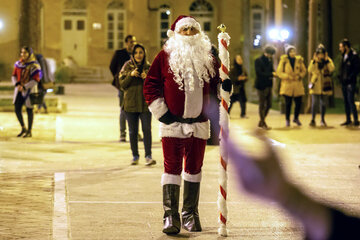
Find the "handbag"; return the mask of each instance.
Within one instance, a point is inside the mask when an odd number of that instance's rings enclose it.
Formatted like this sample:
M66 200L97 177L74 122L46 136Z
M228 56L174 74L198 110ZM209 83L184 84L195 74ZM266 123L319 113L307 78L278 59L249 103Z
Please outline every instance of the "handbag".
M324 78L323 87L323 91L326 92L332 91L333 88L332 87L331 77L326 77Z
M45 91L39 91L37 85L36 85L33 90L34 91L30 92L29 96L31 105L40 104L42 104L44 99Z
M31 105L40 104L42 104L44 99L44 93L42 92L38 92L36 93L30 93L29 98L30 96L30 99Z

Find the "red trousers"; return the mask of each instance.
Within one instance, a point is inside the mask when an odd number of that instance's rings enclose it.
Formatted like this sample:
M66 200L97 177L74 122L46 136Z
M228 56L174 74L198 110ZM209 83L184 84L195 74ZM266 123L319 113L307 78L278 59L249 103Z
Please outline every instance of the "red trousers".
M162 143L164 158L164 163L165 173L176 175L180 175L182 171L183 158L185 160L184 165L184 169L186 173L193 175L200 173L203 162L206 144L206 140L193 137L189 138L181 139L183 138L165 137L162 138Z

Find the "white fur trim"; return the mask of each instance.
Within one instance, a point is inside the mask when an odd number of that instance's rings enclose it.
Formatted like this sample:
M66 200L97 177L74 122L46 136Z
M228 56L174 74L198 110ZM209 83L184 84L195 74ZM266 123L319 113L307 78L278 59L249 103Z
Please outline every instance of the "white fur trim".
M166 104L165 103L164 98L158 98L152 102L148 107L149 107L149 109L156 119L158 119L162 117L168 110L168 108Z
M185 26L190 26L194 27L199 31L201 31L201 27L199 23L193 18L189 17L184 17L186 18L183 18L176 23L175 32L179 32L182 27Z
M201 172L197 174L191 174L184 172L183 173L183 178L185 181L192 182L197 182L195 183L201 182L202 176L202 172Z
M190 124L176 122L168 125L161 123L160 124L160 137L168 137L185 138L189 138L192 136L202 139L206 140L209 139L210 135L210 123L211 122L207 121L205 122L201 122Z
M174 36L175 34L175 32L169 29L167 32L167 36L170 38Z
M180 187L181 183L181 176L179 175L170 174L166 173L163 173L162 176L161 180L161 184L162 186L168 184L172 184L179 185Z
M195 118L200 115L201 111L202 111L203 93L203 88L199 86L199 79L194 69L194 75L193 90L191 90L190 81L184 81L185 85L185 100L183 118Z

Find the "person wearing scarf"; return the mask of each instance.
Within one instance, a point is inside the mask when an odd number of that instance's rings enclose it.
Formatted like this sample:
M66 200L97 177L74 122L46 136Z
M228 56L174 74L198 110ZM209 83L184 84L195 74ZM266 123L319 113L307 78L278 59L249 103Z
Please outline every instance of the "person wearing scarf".
M234 103L238 101L240 104L241 112L240 117L242 118L246 118L246 101L247 101L245 89L245 83L248 79L247 77L247 73L243 66L243 62L242 58L240 54L237 54L234 60L233 67L232 67L229 75L233 85L233 93L231 96L231 101L229 109L229 114L232 107Z
M305 92L302 79L306 76L306 68L304 62L303 57L296 55L296 48L291 45L286 45L285 50L286 54L281 56L279 64L277 68L277 74L281 80L280 95L283 95L285 99L285 107L286 123L286 127L290 127L290 117L292 101L294 100L295 104L295 109L293 122L297 124L297 126L301 126L301 122L299 120L299 116L301 108L302 100L302 96L305 95Z
M23 46L20 53L21 58L15 63L14 68L12 75L12 82L15 87L14 92L13 104L15 105L15 112L22 129L21 132L16 136L25 138L29 137L33 137L31 132L33 123L33 107L31 104L29 94L30 96L31 89L39 83L41 78L41 70L40 66L37 61L31 48L26 46ZM23 118L22 113L22 108L25 104L28 118L28 129L26 129Z
M146 59L145 49L141 44L136 44L133 48L131 55L131 59L126 62L120 72L119 79L119 84L121 89L124 93L124 98L121 104L121 108L124 109L129 128L130 144L133 156L131 164L133 165L137 165L139 160L138 143L138 138L139 118L141 121L143 136L143 140L144 144L146 165L149 166L157 163L152 159L151 152L152 139L151 128L151 120L152 116L149 110L143 94L143 84L150 66Z
M309 93L312 97L312 106L311 104L312 119L309 125L312 127L316 126L315 118L318 108L320 108L321 118L320 126L325 127L327 126L325 119L326 106L328 101L328 97L333 94L333 90L331 76L332 72L336 69L324 46L321 43L317 48L312 60L308 68L309 73L311 73L311 77L309 85Z

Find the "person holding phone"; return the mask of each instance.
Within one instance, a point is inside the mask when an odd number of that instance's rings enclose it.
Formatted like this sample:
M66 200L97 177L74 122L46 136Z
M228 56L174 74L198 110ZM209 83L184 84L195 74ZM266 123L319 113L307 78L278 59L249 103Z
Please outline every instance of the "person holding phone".
M141 120L142 128L144 139L143 139L145 150L145 155L146 165L149 166L157 163L152 159L151 152L152 139L151 128L151 120L152 116L148 108L148 106L143 95L143 84L150 66L146 59L146 52L144 47L140 44L136 44L133 49L130 60L125 63L123 68L120 73L119 78L119 84L121 89L124 93L124 100L121 107L124 109L129 128L130 144L133 157L131 164L133 165L137 165L139 161L138 142L138 133L139 119Z

